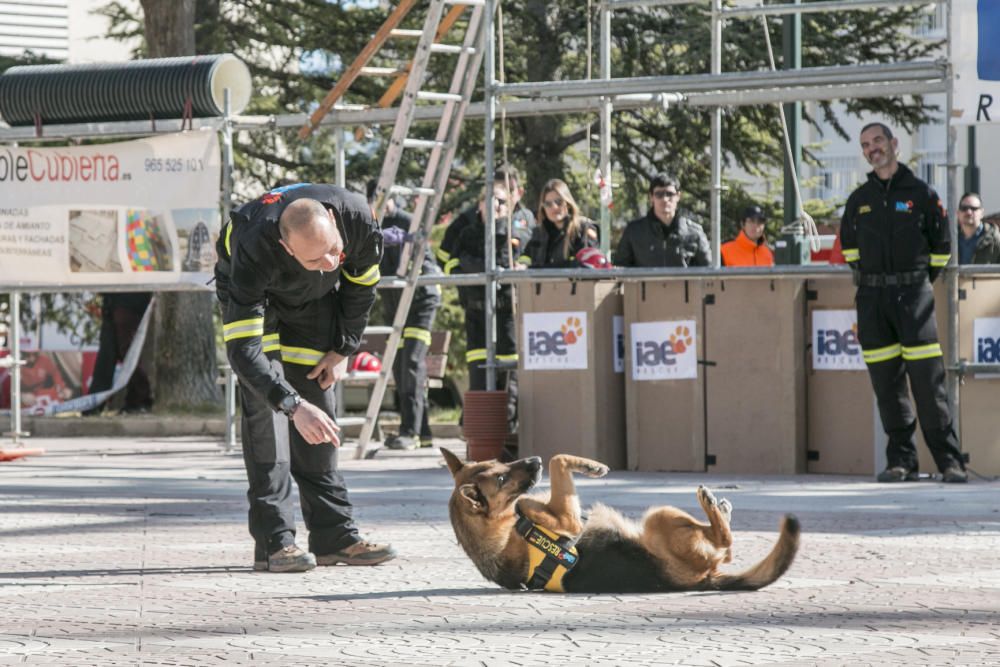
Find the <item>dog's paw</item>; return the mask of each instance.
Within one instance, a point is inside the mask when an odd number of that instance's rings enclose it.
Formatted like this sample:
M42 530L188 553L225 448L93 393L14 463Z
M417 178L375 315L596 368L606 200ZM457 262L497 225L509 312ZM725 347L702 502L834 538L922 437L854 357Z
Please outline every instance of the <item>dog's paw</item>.
M718 501L719 510L728 523L731 520L733 508L731 503L728 499L724 498Z
M698 498L701 503L707 507L715 507L718 503L713 493L706 486L699 486L697 492Z
M603 477L608 474L609 470L610 470L608 466L597 462L589 462L580 468L580 472L591 478L598 478Z

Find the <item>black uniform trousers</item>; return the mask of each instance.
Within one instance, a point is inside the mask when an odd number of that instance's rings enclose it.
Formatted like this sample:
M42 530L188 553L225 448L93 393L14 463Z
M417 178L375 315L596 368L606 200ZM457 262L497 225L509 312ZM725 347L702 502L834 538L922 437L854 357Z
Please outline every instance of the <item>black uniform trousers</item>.
M470 307L465 310L465 322L467 346L466 357L469 374L469 390L486 390L486 328L485 311L481 308ZM514 318L511 309L498 308L495 312L497 336L496 345L496 360L502 364L516 364L518 358ZM508 395L508 421L512 431L516 429L517 417L517 399L518 395L516 370L498 370L496 377L498 391L506 388Z
M400 345L394 361L393 372L396 389L396 401L400 414L400 435L418 437L422 440L430 440L432 436L428 413L426 356L430 347L431 331L441 299L439 289L436 285L418 288L406 319ZM394 317L399 301L399 290L392 289L381 292L385 317L390 323Z
M337 468L338 450L330 443L311 445L304 440L288 417L273 410L263 397L247 389L241 392L243 456L248 478L249 530L255 541L255 561L266 561L267 555L295 542L295 520L292 493L292 478L298 487L303 519L309 532L308 550L318 555L330 554L360 541L343 477ZM335 387L323 390L315 380L305 377L316 364L307 362L309 350L318 355L329 349L332 326L327 325L317 332L317 323L332 323L334 315L333 295L295 308L269 307L265 317L264 347L272 367L307 401L323 410L335 420Z
M860 286L856 295L858 335L876 397L884 430L888 436L887 467L901 466L913 471L919 470L914 436L916 424L907 389L907 375L916 406L916 412L924 438L939 469L943 472L949 465L964 468L948 404L943 359L937 337L933 289L927 281L919 285L876 287Z

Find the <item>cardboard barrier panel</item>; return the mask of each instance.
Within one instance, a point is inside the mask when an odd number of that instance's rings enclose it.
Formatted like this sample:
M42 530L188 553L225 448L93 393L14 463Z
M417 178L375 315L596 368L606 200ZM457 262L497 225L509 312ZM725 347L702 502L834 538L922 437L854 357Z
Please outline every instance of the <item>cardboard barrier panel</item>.
M966 375L964 384L960 387L961 449L969 455L969 467L982 476L1000 476L1000 434L996 414L1000 404L1000 376L993 377L981 375ZM959 284L960 292L959 310L959 357L971 361L996 364L1000 358L1000 276L962 277Z
M851 275L834 278L807 280L807 356L808 438L807 471L811 473L829 473L871 475L875 473L876 432L881 433L881 423L878 419L869 375L865 366L855 332L838 324L835 314L839 311L848 315L856 324L855 291Z
M556 453L568 453L599 460L614 469L625 468L624 373L615 371L614 318L622 316L621 288L614 282L583 281L579 282L518 284L519 361L518 381L519 401L519 456L539 456L546 461Z
M626 283L624 298L626 421L627 425L629 469L647 471L705 471L705 427L703 371L696 361L700 358L703 308L700 282L696 280L676 281ZM694 362L696 377L668 378L673 368ZM686 335L684 322L691 322Z
M746 474L791 474L805 472L806 443L805 364L805 287L802 278L785 277L771 280L740 278L706 280L703 285L707 305L704 325L706 366L704 370L707 399L707 458L709 471Z

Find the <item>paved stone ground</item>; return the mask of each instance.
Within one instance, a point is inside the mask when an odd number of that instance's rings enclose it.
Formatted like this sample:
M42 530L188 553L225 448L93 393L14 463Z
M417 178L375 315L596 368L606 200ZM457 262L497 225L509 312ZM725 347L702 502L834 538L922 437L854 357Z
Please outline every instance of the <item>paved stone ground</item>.
M797 512L803 527L802 551L786 578L760 592L577 596L504 591L484 581L456 545L445 511L451 479L435 451L381 453L374 460L343 463L361 526L372 539L392 541L403 556L378 568L323 568L304 574L253 573L251 543L246 531L242 459L221 453L212 442L194 439L95 440L79 438L31 442L49 451L43 456L0 465L0 664L93 665L606 665L1000 665L1000 483L980 481L959 488L932 482L886 486L858 478L818 476L758 478L686 474L613 473L603 480L579 480L583 502L603 500L636 517L650 504L674 504L697 513L694 491L703 482L734 502L735 565L748 564L767 553L783 511Z

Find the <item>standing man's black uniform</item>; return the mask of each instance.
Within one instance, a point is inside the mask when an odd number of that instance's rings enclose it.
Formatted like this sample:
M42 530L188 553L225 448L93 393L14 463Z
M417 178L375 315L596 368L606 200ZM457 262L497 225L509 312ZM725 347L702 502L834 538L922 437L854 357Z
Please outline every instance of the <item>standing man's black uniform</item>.
M385 439L385 446L392 449L414 449L417 445L432 447L432 436L428 416L426 357L431 343L431 333L436 314L441 302L440 288L436 285L421 285L416 288L404 326L400 348L397 352L393 367L397 404L400 414L400 432ZM381 274L387 276L395 275L398 271L401 257L401 243L391 243L389 238L399 236L401 241L410 228L412 216L398 208L391 198L387 203L382 223L385 247L380 269ZM392 323L400 300L400 289L383 289L380 293L386 320ZM421 275L441 274L428 243L422 263ZM376 183L372 180L368 185L369 203L373 200Z
M483 286L459 286L462 303L464 308L467 342L466 358L469 374L469 389L474 390L486 390L486 372L485 363L487 359L486 338L485 297ZM497 291L495 307L496 329L496 360L503 365L514 366L518 359L513 308L513 293L511 284L500 285ZM481 201L475 222L466 227L460 235L457 251L459 263L456 271L460 273L481 273L485 271L485 203ZM496 266L507 269L516 268L508 249L506 216L508 201L506 188L498 181L494 186L494 218L495 222ZM508 418L512 428L516 426L517 385L515 370L508 370L497 373L497 388L507 387L508 394ZM528 229L515 227L512 239L514 257L524 247L530 234Z
M937 194L896 159L897 141L887 126L874 122L861 131L861 146L866 159L874 168L865 183L852 193L845 207L840 233L844 258L855 272L858 336L877 400L884 429L888 436L887 469L878 475L879 482L894 482L917 479L918 461L914 437L916 422L908 396L906 375L910 382L923 435L945 482L967 482L967 475L957 441L948 404L942 351L937 336L932 281L942 272L950 257L950 239L947 216Z
M321 564L375 564L395 556L390 546L372 545L359 538L342 476L337 469L338 428L335 423L333 385L346 372L347 357L357 349L374 300L382 249L382 236L364 196L330 185L299 184L278 188L232 212L231 219L220 235L216 268L217 292L223 307L224 338L229 361L241 384L243 453L249 482L249 529L255 540L255 570L304 571ZM309 531L309 553L296 546L291 478L298 484L304 521Z
M710 265L711 257L707 236L699 224L679 213L678 206L682 193L677 178L661 172L651 179L649 187L650 206L646 215L628 223L613 258L614 265L624 267L701 267Z
M134 338L142 318L153 296L148 292L110 292L101 294L101 326L98 353L88 394L95 394L111 388L117 363L123 361ZM152 405L152 392L148 378L140 362L128 382L122 413L148 412ZM98 414L102 411L102 405L85 412L88 416Z

